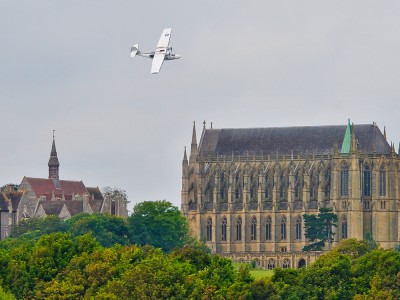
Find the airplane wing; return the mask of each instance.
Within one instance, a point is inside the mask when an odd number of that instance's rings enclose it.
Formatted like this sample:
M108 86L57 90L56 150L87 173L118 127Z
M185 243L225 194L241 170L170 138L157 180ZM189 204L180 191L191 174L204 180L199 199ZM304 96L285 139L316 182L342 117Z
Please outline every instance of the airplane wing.
M154 57L152 61L151 73L154 74L160 73L159 72L161 67L164 60L165 54L166 53L155 53Z
M157 48L167 48L169 44L171 33L172 29L170 28L165 28L162 33L158 43L157 46Z

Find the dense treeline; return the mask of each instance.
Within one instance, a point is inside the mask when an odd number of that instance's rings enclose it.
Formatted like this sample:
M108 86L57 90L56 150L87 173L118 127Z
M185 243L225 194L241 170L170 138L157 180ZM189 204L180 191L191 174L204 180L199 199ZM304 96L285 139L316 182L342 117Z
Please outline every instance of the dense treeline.
M65 221L55 216L50 216L46 218L35 218L21 221L13 230L12 237L17 238L28 234L30 239L38 238L42 235L57 232L69 233L76 237L90 232L103 247L110 247L117 243L121 245L127 245L131 244L142 245L152 245L166 252L170 251L174 248L183 246L188 241L188 227L186 219L182 216L178 208L174 206L168 201L163 200L161 201L148 201L142 202L134 206L133 213L129 216L128 220L119 217L102 214L79 214Z
M235 269L230 260L210 253L209 249L200 242L188 239L185 233L179 239L179 245L173 245L171 240L177 238L174 228L180 228L182 219L175 219L175 213L165 214L165 208L172 205L161 201L142 210L139 218L126 220L106 215L79 215L65 222L53 217L42 219L34 219L23 223L14 233L14 237L0 242L0 299L27 299L400 299L400 251L378 249L377 245L370 240L365 241L345 240L336 248L322 256L311 266L299 270L289 269L275 269L272 277L255 280L251 275L247 266ZM154 240L148 238L139 245L131 245L133 234L132 224L144 230L137 234L141 238L152 235ZM159 218L165 229L160 231L156 224L142 225L154 218Z

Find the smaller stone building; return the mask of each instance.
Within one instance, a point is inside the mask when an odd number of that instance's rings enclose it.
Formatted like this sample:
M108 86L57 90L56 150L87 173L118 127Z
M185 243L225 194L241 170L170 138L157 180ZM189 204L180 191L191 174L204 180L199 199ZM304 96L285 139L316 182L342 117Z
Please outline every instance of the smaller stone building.
M3 239L9 235L14 225L18 224L22 220L37 217L45 217L51 215L55 215L63 219L67 219L79 213L106 213L123 217L128 217L127 206L127 200L123 197L103 195L98 187L86 187L82 181L62 180L59 179L59 163L56 149L54 135L50 158L48 163L49 171L49 178L40 178L24 177L19 186L10 184L3 187L0 193L0 238Z

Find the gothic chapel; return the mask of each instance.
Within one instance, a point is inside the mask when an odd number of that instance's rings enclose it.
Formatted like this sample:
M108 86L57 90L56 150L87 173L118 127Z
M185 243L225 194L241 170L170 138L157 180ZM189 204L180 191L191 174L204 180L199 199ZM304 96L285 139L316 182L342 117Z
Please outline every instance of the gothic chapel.
M198 146L194 124L189 160L185 149L182 167L182 182L181 209L188 221L193 235L205 241L215 252L238 261L256 260L259 266L270 269L277 267L301 267L315 260L319 253L301 251L307 243L304 234L303 214L317 214L320 207L332 208L338 216L338 225L335 229L334 245L343 239L354 238L362 240L368 232L384 248L393 247L399 243L400 231L400 184L399 179L400 159L393 146L387 143L385 129L383 134L375 123L351 125L349 120L348 125L269 128L223 129L206 128L205 123Z

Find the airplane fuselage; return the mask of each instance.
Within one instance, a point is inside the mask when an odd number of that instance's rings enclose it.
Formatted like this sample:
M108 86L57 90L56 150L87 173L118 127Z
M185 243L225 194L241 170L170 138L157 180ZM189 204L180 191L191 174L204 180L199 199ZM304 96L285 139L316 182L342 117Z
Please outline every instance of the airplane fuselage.
M180 57L180 55L169 52L168 51L165 55L164 60L172 60L179 59ZM136 55L149 58L153 59L156 52L152 52L148 53L141 53Z

